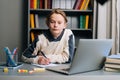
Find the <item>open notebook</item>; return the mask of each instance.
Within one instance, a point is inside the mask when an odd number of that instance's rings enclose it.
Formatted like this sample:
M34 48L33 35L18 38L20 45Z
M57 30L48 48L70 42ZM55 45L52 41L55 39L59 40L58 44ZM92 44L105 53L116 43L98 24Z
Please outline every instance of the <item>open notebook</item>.
M72 62L70 63L72 64L67 64L64 66L60 66L46 67L46 69L53 71L62 73L66 74L70 74L81 73L90 71L97 70L101 69L103 66L104 60L106 55L107 57L109 53L111 48L112 48L112 41L114 40L108 39L80 39L79 42L77 49L75 53L75 55ZM66 65L68 65L67 67Z

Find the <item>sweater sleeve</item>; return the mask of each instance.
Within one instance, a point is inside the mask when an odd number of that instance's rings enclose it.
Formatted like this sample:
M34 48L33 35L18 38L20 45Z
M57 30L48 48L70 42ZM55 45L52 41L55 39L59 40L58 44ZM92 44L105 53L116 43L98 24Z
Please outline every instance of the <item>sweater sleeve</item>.
M69 41L68 42L69 46L69 50L70 56L69 54L69 59L68 63L72 61L74 55L75 45L75 39L73 34L69 36Z
M34 41L33 40L32 44L29 45L28 48L26 48L22 55L22 58L23 62L32 63L36 63L37 59L38 59L37 55L32 55L35 47L36 47L36 44L38 40L38 37L36 37Z

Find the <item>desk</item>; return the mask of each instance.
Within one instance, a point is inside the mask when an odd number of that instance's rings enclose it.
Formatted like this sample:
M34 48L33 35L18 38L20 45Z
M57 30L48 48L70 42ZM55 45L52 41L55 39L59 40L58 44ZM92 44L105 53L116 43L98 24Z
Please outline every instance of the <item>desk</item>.
M2 69L0 69L0 80L120 80L120 73L111 72L107 72L102 70L95 71L84 73L72 75L66 75L54 72L49 71L47 70L44 72L35 73L31 74L27 73L18 73L17 71L18 69L11 70L7 73L4 73ZM36 66L33 66L29 64L22 64L24 65L18 68L27 69L31 69L35 67Z

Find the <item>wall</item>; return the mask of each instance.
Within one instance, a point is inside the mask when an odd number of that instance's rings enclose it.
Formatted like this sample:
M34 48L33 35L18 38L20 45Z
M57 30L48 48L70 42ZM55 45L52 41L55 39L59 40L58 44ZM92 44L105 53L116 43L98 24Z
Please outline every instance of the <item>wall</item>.
M27 21L26 23L27 19L26 21L27 17L27 5L26 1L28 0L0 0L0 62L5 61L5 54L3 50L4 47L9 47L11 51L12 51L14 47L18 47L18 55L20 56L23 51L26 47L27 41Z

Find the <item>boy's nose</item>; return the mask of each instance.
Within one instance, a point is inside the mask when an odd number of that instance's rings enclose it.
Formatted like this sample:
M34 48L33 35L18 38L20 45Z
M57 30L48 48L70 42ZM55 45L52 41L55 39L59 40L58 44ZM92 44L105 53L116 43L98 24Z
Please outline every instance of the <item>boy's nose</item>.
M56 28L58 25L58 23L55 23Z

